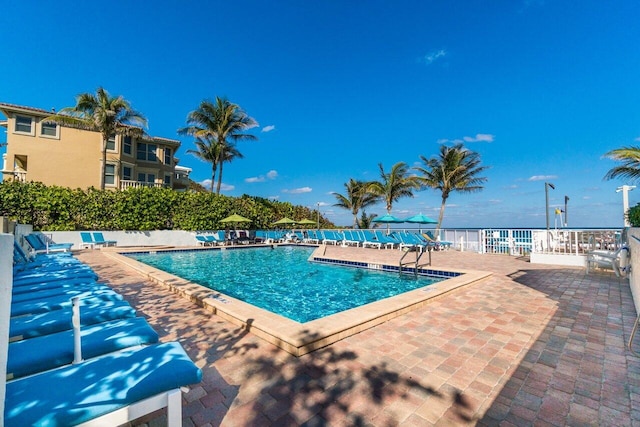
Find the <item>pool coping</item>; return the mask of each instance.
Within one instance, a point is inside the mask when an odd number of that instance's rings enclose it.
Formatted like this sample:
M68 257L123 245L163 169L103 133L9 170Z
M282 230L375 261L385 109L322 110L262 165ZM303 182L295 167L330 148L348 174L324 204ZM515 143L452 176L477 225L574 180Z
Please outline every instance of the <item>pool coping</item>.
M130 250L104 251L105 255L132 268L152 282L167 287L175 293L196 303L207 310L273 344L295 356L300 356L331 344L419 308L435 300L464 287L481 281L491 276L491 272L474 270L438 268L440 272L460 273L458 276L424 287L305 323L299 323L229 296L134 260L125 254L133 252L157 252L191 250L203 250L203 248L169 248L165 249L131 248ZM310 257L327 258L320 245ZM332 258L338 262L367 263L356 259ZM213 247L204 250L228 250L224 247ZM398 269L387 262L387 266ZM369 263L378 266L382 263Z

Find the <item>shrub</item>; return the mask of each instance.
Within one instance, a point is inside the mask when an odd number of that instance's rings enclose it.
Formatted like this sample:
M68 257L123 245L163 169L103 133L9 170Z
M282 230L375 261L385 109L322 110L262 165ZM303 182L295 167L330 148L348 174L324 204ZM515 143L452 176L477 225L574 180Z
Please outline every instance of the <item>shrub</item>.
M191 231L204 230L216 230L221 228L220 220L236 212L252 220L250 228L269 228L271 223L285 215L295 219L310 218L313 214L308 208L246 195L237 198L201 192L177 192L169 189L148 187L132 188L122 191L89 189L85 190L53 186L48 187L40 183L23 183L16 181L0 181L0 215L25 224L32 224L35 230L151 230L178 229ZM323 225L334 226L324 218L320 218Z

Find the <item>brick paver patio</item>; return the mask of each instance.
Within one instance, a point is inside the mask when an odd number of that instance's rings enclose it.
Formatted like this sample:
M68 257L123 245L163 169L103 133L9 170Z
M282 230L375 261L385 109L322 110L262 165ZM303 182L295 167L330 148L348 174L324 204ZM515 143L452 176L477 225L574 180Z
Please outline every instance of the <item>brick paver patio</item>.
M184 426L330 425L335 426L370 425L377 426L474 425L535 426L590 425L607 426L640 425L640 359L625 349L636 317L628 282L606 272L586 275L584 269L530 264L527 260L500 255L484 255L451 251L434 253L433 266L488 270L495 275L435 301L424 307L302 357L295 357L154 284L145 281L133 270L115 264L98 250L80 252L78 257L92 266L102 279L123 295L159 333L162 340L179 340L203 372L203 380L183 396ZM390 252L371 249L352 249L374 257ZM143 421L153 425L163 422L163 413ZM634 350L640 353L640 345L635 341Z

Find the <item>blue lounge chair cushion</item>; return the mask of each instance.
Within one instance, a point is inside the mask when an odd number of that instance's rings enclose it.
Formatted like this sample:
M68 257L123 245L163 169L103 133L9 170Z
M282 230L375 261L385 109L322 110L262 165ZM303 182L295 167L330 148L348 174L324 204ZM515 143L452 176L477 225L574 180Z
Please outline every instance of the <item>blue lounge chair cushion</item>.
M45 302L45 300L63 295L70 299L74 296L82 294L88 291L93 291L102 290L107 291L112 289L106 285L95 282L89 283L80 284L70 287L62 287L38 289L31 292L25 293L14 294L11 300L11 304L16 304L26 302L28 301L41 300L40 302Z
M201 379L202 373L187 356L180 344L175 342L149 346L133 351L127 351L107 355L79 364L8 382L6 386L5 415L6 427L21 426L68 426L82 423L155 395L190 384L198 383Z
M59 310L65 308L70 308L72 305L71 297L80 297L80 305L82 306L99 304L101 302L118 300L122 300L122 296L106 286L106 289L87 290L73 295L59 295L53 296L41 301L36 301L30 300L11 304L10 317L42 313Z
M8 348L7 379L14 379L63 366L72 363L74 358L74 341L73 330L53 334L10 343ZM144 318L136 317L87 326L81 330L81 339L82 356L85 360L130 347L156 343L158 339L158 335L149 325Z
M87 284L96 283L95 280L86 278L79 278L77 279L57 280L30 284L26 284L21 286L13 286L12 293L14 297L21 294L26 293L35 292L47 289L62 288L72 288L79 285Z
M33 315L10 318L9 341L11 342L34 337L41 336L72 329L72 307L67 307L59 310ZM98 323L119 319L135 317L135 311L126 301L106 301L95 305L82 306L80 312L80 321L82 326L86 326Z
M94 272L89 269L79 269L70 271L69 270L61 272L53 270L49 272L36 273L28 275L23 275L16 277L14 277L13 286L31 285L39 283L49 282L59 280L65 280L81 278L95 280L99 278Z

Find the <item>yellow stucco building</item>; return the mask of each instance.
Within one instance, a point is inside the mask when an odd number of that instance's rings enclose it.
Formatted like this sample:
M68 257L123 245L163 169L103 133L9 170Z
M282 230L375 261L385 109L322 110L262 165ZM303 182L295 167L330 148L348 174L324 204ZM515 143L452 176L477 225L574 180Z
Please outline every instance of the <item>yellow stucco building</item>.
M100 133L55 124L42 120L54 113L52 111L4 103L0 103L0 110L7 119L0 122L0 126L5 127L7 136L7 151L4 155L2 173L4 180L36 181L49 185L55 185L73 188L99 188L101 179L102 141ZM131 187L152 186L173 188L179 190L187 188L190 169L178 166L175 154L180 145L180 141L166 138L146 136L136 137L121 135L114 135L107 144L107 158L105 168L105 188L116 189L125 189Z

